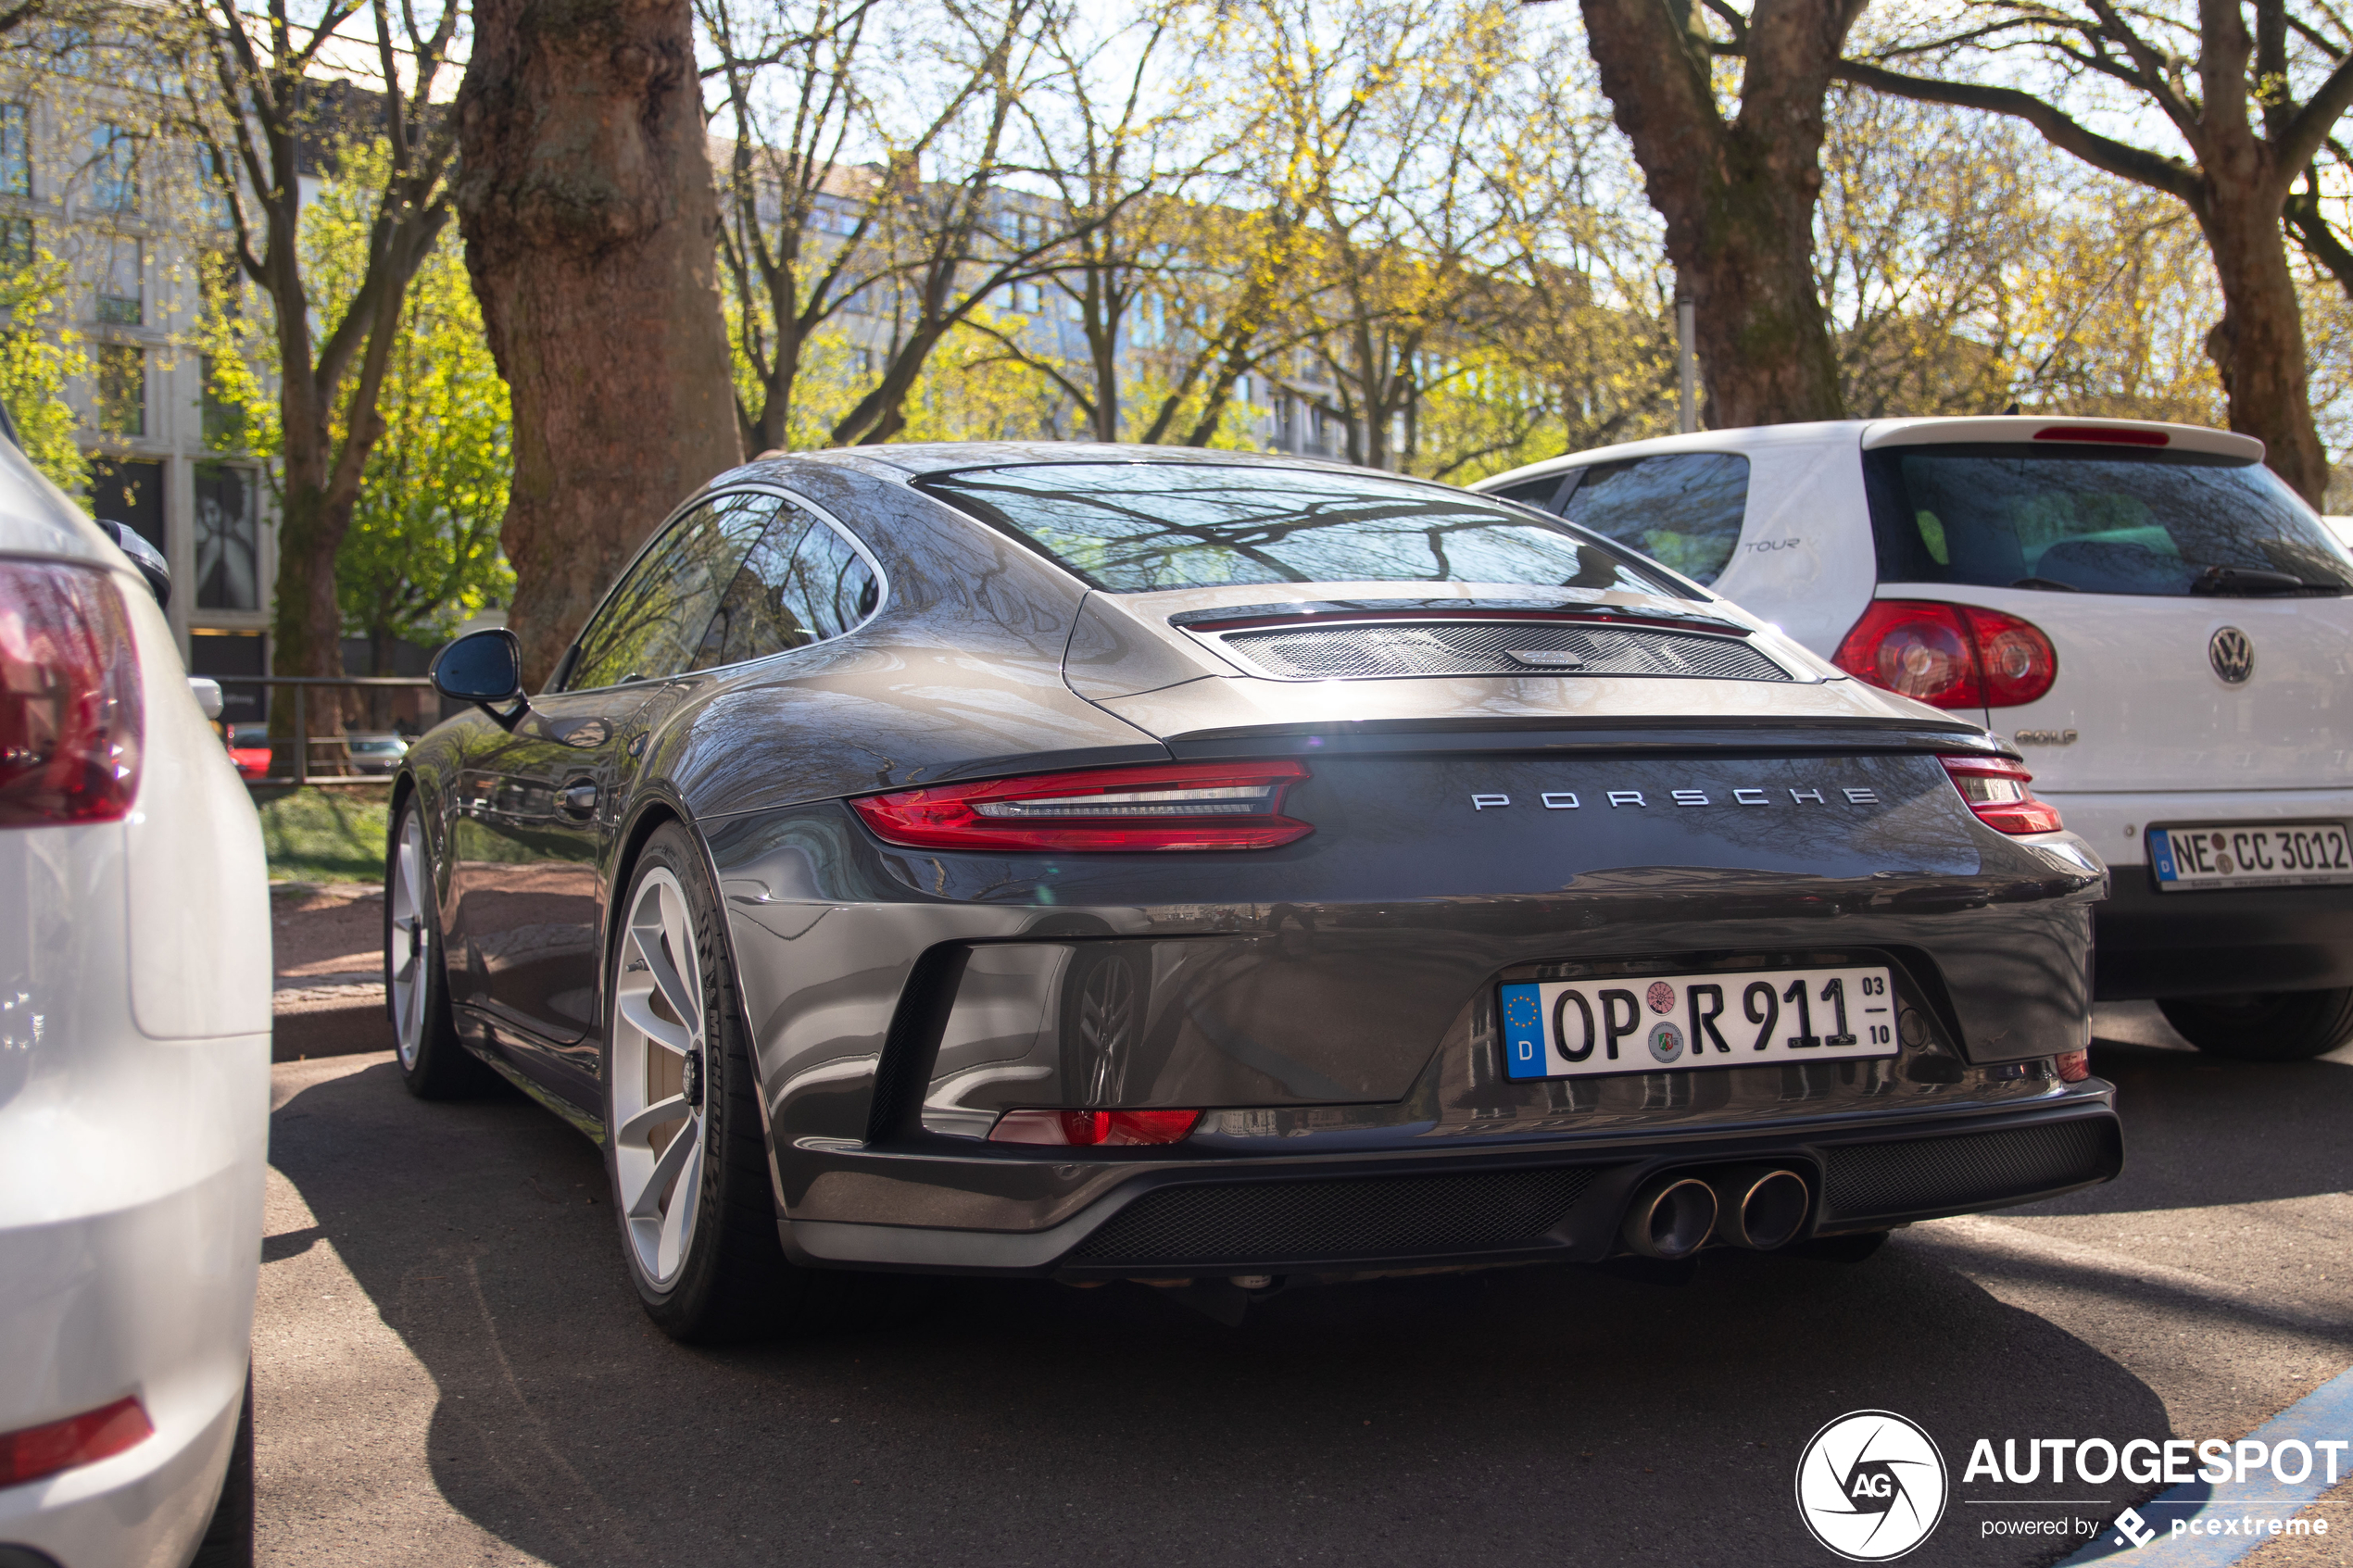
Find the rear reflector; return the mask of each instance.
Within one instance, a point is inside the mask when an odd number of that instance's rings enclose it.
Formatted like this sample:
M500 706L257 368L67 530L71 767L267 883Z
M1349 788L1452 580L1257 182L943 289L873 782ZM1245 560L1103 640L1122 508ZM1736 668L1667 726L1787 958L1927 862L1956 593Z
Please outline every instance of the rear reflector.
M2170 444L2170 436L2165 431L2142 428L2121 428L2060 425L2045 427L2036 432L2032 439L2038 441L2108 444L2149 447L2164 447Z
M151 1422L137 1398L128 1396L96 1410L45 1424L0 1435L0 1488L20 1485L121 1453L154 1434Z
M1998 759L1945 756L1939 759L1972 813L1982 822L2002 833L2016 835L2059 831L2063 825L2057 809L2035 797L2031 790L2032 775L2020 766Z
M1187 1137L1202 1113L1199 1110L1026 1110L1006 1112L990 1131L989 1141L1011 1144L1070 1147L1105 1147L1174 1144Z
M2047 695L2056 679L2057 656L2046 634L2028 621L1997 610L1940 602L1890 599L1873 601L1840 644L1832 662L1866 682L1934 706L1952 709L2021 706Z
M101 571L65 564L0 560L0 827L120 820L137 791L143 719L137 662L123 608L112 582Z
M855 799L850 804L869 828L887 843L914 847L1104 852L1268 848L1311 834L1314 826L1280 814L1282 797L1290 785L1310 777L1304 765L1291 760L1189 762L1055 773L909 790Z
M2062 1053L2054 1059L2057 1075L2063 1082L2072 1083L2085 1081L2090 1075L2088 1049L2080 1049L2075 1051Z

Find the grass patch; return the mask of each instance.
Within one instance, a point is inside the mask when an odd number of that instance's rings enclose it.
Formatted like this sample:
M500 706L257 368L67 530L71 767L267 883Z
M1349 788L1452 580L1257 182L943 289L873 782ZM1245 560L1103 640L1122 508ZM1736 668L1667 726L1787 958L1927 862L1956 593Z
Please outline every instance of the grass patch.
M293 789L258 805L271 880L319 883L376 883L382 881L387 833L388 793L378 786L358 791L313 788Z

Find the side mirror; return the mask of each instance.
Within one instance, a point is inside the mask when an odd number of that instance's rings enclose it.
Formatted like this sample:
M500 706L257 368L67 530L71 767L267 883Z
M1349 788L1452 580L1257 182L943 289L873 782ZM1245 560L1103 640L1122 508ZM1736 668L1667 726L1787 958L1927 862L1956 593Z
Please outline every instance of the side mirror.
M191 676L188 681L191 691L207 720L220 721L225 707L224 696L219 683L208 677Z
M131 559L146 582L159 605L168 608L170 592L170 571L165 558L150 542L126 523L99 518L96 524Z
M527 708L522 693L519 642L510 631L499 628L476 632L451 642L435 658L428 672L436 691L446 697L479 706L496 721L510 732ZM502 713L495 705L510 703L516 705Z

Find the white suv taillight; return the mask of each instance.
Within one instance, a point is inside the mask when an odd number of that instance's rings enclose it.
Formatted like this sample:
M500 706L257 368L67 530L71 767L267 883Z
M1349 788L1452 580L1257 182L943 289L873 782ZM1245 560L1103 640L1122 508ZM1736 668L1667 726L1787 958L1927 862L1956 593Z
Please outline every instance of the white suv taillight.
M102 571L54 563L0 560L0 827L120 820L129 810L138 782L143 721L138 665L125 613L113 583Z

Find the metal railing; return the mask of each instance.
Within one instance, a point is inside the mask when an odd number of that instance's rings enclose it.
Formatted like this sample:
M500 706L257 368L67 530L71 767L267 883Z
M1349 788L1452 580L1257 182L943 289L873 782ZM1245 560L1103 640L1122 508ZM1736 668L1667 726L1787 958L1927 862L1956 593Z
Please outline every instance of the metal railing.
M254 689L262 693L264 718L259 721L221 721L224 724L267 722L270 688L285 687L293 690L293 737L271 737L265 743L271 754L270 772L262 776L245 775L248 785L280 785L389 784L397 767L371 773L351 771L350 755L341 734L315 740L309 734L308 693L313 687L433 690L432 681L424 677L307 677L217 675L206 677L220 684L225 696L238 690ZM339 754L327 759L346 771L323 772L313 771L313 746L327 747ZM291 771L283 774L276 771L280 751L291 750ZM232 750L261 749L234 746Z

